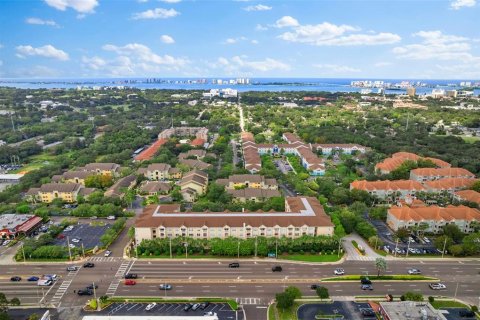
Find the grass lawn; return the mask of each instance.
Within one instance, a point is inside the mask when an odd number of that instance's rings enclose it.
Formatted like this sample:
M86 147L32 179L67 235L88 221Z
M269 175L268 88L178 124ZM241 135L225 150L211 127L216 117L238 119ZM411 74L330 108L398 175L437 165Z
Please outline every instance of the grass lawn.
M29 157L25 162L26 162L23 167L16 170L12 171L12 173L27 173L34 170L38 169L52 162L56 159L57 156L51 154L47 151L40 154ZM66 153L62 155L68 155L68 153Z
M334 262L339 260L343 257L341 256L343 255L337 256L337 254L330 255L332 254L318 255L302 255L298 254L300 255L284 255L277 257L280 259L296 261L317 262Z
M466 136L458 136L461 137L466 143L470 143L472 144L478 141L480 141L480 137L476 136L470 136L472 137Z
M436 300L431 304L435 309L446 308L465 308L470 309L470 307L462 303L452 300Z

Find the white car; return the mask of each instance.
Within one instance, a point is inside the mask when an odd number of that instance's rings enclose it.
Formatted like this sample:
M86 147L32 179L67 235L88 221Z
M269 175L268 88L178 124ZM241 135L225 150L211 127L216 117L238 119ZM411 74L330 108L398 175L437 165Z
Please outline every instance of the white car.
M430 283L429 286L432 290L444 290L446 289L446 285L442 283Z
M423 239L425 243L429 244L430 242L430 240L426 237L423 238Z
M117 218L115 216L111 215L106 218L108 220L114 220Z
M12 240L5 240L3 244L3 246L7 246L11 241Z
M105 252L104 256L107 257L109 257L110 256L112 252L109 250L105 251Z
M344 275L345 273L344 269L342 268L338 268L334 270L334 274L337 275Z
M152 310L157 304L155 302L153 303L148 304L145 310L148 311Z
M75 243L81 242L80 241L80 239L75 238L74 237L71 241Z
M74 244L69 244L69 247L72 249L76 247Z
M422 272L418 269L413 268L409 269L408 270L408 274L411 275L420 275L421 273Z

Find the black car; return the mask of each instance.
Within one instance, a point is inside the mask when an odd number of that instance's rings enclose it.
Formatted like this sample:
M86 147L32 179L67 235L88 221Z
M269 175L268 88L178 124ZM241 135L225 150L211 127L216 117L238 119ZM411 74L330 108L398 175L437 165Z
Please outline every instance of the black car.
M320 287L318 284L312 284L310 287L311 290L315 290Z
M98 285L94 284L96 285L91 284L87 286L86 289L91 290L95 289L93 288L98 289Z
M129 273L125 274L125 279L137 279L138 275L133 273Z
M371 279L370 281L368 277L361 277L361 284L366 285L368 285L372 284Z
M77 293L80 296L86 295L89 296L93 295L93 291L88 289L80 289L82 290L78 290Z
M362 312L362 316L365 317L375 317L375 312L371 309L363 309Z
M205 310L210 304L210 302L203 302L205 303L201 303L199 308L202 310Z
M459 316L462 317L469 317L473 318L475 317L475 313L473 311L467 310L460 310L459 312Z
M95 266L94 263L88 262L86 263L84 263L83 267L86 268L93 268Z
M14 281L16 282L21 281L21 277L17 276L12 276L14 277L10 277L12 278L9 280Z
M231 263L227 266L230 268L239 268L240 266L240 264L236 262L235 263Z
M186 311L188 311L192 308L193 304L189 303L187 304L186 304L183 310Z
M275 266L273 267L272 268L272 272L280 272L282 271L282 267L280 266Z

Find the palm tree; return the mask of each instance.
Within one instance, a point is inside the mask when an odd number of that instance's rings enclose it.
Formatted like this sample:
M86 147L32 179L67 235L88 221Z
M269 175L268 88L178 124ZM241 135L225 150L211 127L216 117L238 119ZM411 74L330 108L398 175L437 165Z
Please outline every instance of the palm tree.
M387 263L385 259L380 257L375 259L375 266L377 270L377 274L378 278L380 276L380 272L385 272L387 268Z

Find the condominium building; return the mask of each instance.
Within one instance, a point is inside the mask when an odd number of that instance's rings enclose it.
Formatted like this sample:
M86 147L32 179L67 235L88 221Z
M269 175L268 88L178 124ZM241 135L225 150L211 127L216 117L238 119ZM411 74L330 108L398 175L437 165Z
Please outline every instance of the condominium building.
M333 236L334 227L329 216L325 214L322 206L315 197L292 197L285 200L285 212L243 212L239 213L225 212L204 212L200 213L186 212L181 212L179 204L168 205L151 205L144 208L143 212L135 222L135 237L137 244L146 239L180 237L190 237L202 239L236 237L245 239L258 236L275 237L285 237L295 238L305 235L324 235Z
M463 206L450 206L446 207L432 206L408 207L410 206L394 206L388 209L387 214L387 224L395 231L401 228L410 228L424 223L428 225L427 232L437 233L441 231L444 226L450 224L454 224L458 226L461 231L466 233L475 231L472 227L472 222L480 222L480 211L469 207Z
M205 194L208 186L208 174L202 171L198 170L192 170L184 175L182 179L178 183L179 187L180 185L182 195L185 201L189 202L193 202L201 195Z
M428 157L421 157L413 153L405 152L396 152L389 158L384 159L383 161L375 165L375 172L382 174L388 174L401 166L404 162L408 160L416 162L420 159L432 161L437 167L442 168L446 168L451 166L450 164L440 159Z
M77 169L83 171L93 172L97 174L107 175L114 176L119 176L120 174L120 169L121 169L120 165L113 163L91 163L86 165L82 168Z
M329 155L335 152L340 152L344 154L353 154L354 152L365 153L370 149L366 147L356 144L312 144L312 148L315 150L321 150L322 154L325 155Z
M179 179L183 176L180 170L176 168L172 168L169 164L163 163L153 163L148 166L145 171L144 175L150 180L162 180L175 179Z
M388 180L380 181L374 181L358 180L350 183L350 190L356 189L359 190L363 190L367 192L371 195L377 197L381 199L385 199L390 197L398 199L403 199L414 196L417 192L421 192L426 190L424 186L418 182L413 180L396 180L392 181Z
M445 192L452 193L460 190L465 189L471 188L478 179L466 178L445 178L437 180L429 181L425 181L424 184L427 191L439 193L440 192Z
M82 196L86 197L96 190L93 188L85 188L83 185L75 183L48 183L43 185L39 188L31 188L26 194L27 198L32 201L40 201L46 203L50 203L56 199L60 199L65 202L72 203L77 201L78 196Z
M476 203L479 205L480 205L480 193L473 190L462 190L454 193L454 197L459 201L466 201Z
M448 178L464 178L471 179L475 178L475 175L469 171L463 168L418 168L410 171L410 179L415 180L420 182L427 181L443 179Z
M217 179L215 183L225 186L226 189L254 188L257 189L265 189L278 190L278 185L276 179L272 178L272 179L265 178L264 176L251 174L240 174L236 175L232 175L227 179Z
M85 179L89 176L96 174L88 171L69 171L65 172L61 175L54 175L52 178L52 182L61 183L59 182L66 183L78 183L84 185L85 185Z

